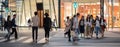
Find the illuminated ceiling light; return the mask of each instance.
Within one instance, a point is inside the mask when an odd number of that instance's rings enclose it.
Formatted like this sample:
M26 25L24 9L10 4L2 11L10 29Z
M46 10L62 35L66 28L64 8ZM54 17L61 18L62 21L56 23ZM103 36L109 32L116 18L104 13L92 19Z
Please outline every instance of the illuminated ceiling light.
M97 12L94 11L93 13L95 14Z
M116 13L119 15L119 12Z
M88 11L88 14L90 14L90 11Z
M94 7L93 10L96 10Z
M97 2L97 4L100 4L100 2Z

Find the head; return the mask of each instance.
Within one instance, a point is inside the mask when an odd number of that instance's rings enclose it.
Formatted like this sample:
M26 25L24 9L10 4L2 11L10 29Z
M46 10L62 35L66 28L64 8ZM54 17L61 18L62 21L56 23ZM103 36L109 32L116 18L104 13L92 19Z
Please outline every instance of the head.
M13 18L16 18L16 14L15 15L14 13Z
M69 19L69 16L65 17L68 19Z
M75 15L80 16L80 14L78 13Z
M100 19L104 19L103 15L102 17L101 15Z
M84 17L83 15L81 19L84 19Z
M93 15L90 15L90 18L93 18Z
M99 18L100 17L96 16L96 19L99 20Z
M72 16L75 17L76 17L76 15Z
M90 15L87 15L87 19L91 18L90 17Z
M34 12L35 17L37 14L37 12Z
M43 14L47 17L50 15L47 13Z

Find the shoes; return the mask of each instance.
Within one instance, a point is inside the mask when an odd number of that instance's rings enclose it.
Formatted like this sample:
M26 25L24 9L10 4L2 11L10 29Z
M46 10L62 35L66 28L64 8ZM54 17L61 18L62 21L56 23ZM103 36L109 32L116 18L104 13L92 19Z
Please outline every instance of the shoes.
M19 37L15 38L17 41L18 38Z
M10 39L5 40L8 41L10 41Z
M97 36L96 39L99 39Z
M71 40L67 40L70 42L71 42Z
M65 39L66 38L66 34L64 34Z
M37 43L37 40L33 40L33 43Z
M47 38L44 40L47 42L49 42L49 39Z

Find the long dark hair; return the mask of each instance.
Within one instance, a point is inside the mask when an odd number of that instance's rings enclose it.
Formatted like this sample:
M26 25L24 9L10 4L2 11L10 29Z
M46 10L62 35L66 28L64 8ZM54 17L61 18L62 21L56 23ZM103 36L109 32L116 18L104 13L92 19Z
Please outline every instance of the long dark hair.
M10 21L10 15L7 16L7 21Z
M87 15L86 21L89 22L90 22L90 15Z

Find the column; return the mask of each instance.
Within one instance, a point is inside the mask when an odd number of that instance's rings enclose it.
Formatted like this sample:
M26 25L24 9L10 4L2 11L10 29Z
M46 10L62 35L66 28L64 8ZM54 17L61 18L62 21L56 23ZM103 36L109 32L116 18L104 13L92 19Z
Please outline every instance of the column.
M113 5L113 0L111 0L111 8L112 6L111 10L111 14L112 18L111 16L112 20L112 29L114 26L114 19L113 21L114 13L114 5L113 7L114 3Z
M61 25L60 27L61 24L60 21L61 23L61 17L60 19L61 15L61 0L58 0L58 17L59 25L58 25L60 29Z
M100 16L103 16L104 18L104 0L100 0Z

